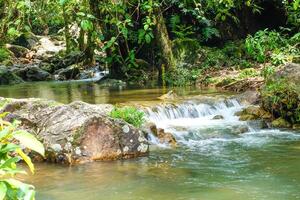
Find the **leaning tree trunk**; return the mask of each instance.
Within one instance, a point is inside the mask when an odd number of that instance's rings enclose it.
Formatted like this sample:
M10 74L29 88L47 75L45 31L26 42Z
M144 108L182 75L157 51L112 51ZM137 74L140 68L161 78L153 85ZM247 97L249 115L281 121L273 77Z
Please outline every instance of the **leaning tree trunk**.
M172 50L172 44L170 39L169 36L163 15L160 9L159 8L156 12L156 19L155 24L156 22L156 28L154 33L155 35L156 41L162 56L161 61L162 62L159 68L159 81L158 79L159 84L164 84L164 80L165 72L168 73L174 70L176 66L176 65Z
M68 17L66 12L66 8L64 4L62 7L63 13L64 23L65 43L66 41L66 53L69 53L71 49L71 43L70 39L71 37L69 27L68 21Z

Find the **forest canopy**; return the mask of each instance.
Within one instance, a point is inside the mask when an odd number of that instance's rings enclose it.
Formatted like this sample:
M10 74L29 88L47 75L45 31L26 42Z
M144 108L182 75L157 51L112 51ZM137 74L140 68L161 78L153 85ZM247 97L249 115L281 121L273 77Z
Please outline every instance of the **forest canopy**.
M159 73L159 83L171 82L180 62L182 52L177 52L185 43L191 48L199 49L203 46L221 46L230 41L244 39L250 34L254 34L260 30L272 30L281 31L290 36L299 32L300 16L300 0L285 0L281 1L275 0L270 1L262 0L223 0L219 1L211 0L165 0L161 1L153 0L54 0L0 0L0 35L2 46L6 43L12 43L29 34L63 36L66 46L65 54L75 51L85 52L84 65L89 66L93 65L97 62L105 63L109 68L111 76L121 79L131 79L138 75L144 74L148 77L147 66L153 66ZM199 70L195 68L188 70L196 75Z

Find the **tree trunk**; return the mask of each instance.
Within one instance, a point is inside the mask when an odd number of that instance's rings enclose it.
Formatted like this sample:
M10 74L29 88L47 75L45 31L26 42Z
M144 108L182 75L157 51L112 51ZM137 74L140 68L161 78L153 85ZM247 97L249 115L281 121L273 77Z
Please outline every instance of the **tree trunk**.
M164 84L165 77L165 72L168 73L175 69L176 65L172 50L172 45L167 29L163 15L160 9L159 8L156 12L156 18L155 25L156 23L156 28L154 32L158 48L159 48L161 55L161 63L159 69L159 84Z
M71 50L71 43L70 39L71 37L69 28L68 19L67 21L68 17L66 12L66 8L64 4L62 7L63 12L64 24L64 28L66 46L66 53L69 53Z

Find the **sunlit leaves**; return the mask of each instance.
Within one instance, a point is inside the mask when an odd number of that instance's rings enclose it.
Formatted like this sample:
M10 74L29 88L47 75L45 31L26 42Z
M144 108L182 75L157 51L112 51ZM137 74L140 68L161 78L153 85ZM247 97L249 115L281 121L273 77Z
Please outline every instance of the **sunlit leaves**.
M34 166L30 158L22 149L35 151L41 155L44 156L45 151L43 145L31 134L18 128L19 124L18 122L10 123L1 119L7 114L5 113L0 115L0 200L5 199L15 199L34 200L35 192L33 186L23 183L13 178L17 174L22 174L26 173L26 172L17 168L17 163L21 160L25 161L27 165L32 173L34 172ZM13 177L8 179L7 177Z

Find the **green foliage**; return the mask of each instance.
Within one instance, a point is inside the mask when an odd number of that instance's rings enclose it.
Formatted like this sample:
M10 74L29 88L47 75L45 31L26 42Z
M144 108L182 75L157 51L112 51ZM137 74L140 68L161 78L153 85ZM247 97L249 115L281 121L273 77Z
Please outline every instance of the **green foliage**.
M141 127L145 121L145 116L144 112L141 111L136 108L132 107L126 107L120 108L116 107L111 111L110 116L111 117L117 119L121 119L132 125L136 127Z
M194 68L196 69L190 69L182 67L178 67L172 71L166 73L165 80L167 84L167 85L174 86L183 86L190 85L194 84L199 76L202 72L202 70L200 69Z
M246 69L245 69L241 71L238 78L241 79L255 77L259 76L259 74L258 70L257 70L253 68L248 68Z
M300 121L299 114L300 108L299 101L300 103L300 98L298 93L300 89L297 89L297 85L290 84L287 80L283 79L281 79L276 81L270 80L268 80L266 85L262 92L263 103L264 107L268 108L268 110L272 110L274 116L277 117L282 117L291 123L299 123Z
M10 58L10 55L8 51L4 48L1 48L0 46L0 62L2 62Z
M282 37L279 33L274 31L270 31L266 29L262 31L258 31L254 36L248 36L245 43L246 50L247 54L253 58L255 60L261 63L265 62L268 57L268 52L278 48L284 44L284 41Z
M288 62L292 62L292 60L299 57L300 50L299 49L300 42L299 37L300 39L300 34L298 33L293 36L289 38L287 36L274 31L270 31L266 29L262 31L257 32L254 36L248 36L245 43L246 51L249 56L256 61L262 63L270 61L273 65L277 66L281 64L284 64Z
M18 122L10 123L2 119L6 115L5 113L0 115L0 199L22 199L35 200L35 195L34 186L26 184L14 178L18 174L22 174L27 173L16 166L21 159L27 164L29 168L32 173L34 172L34 166L31 161L31 160L22 150L21 146L34 151L44 156L44 147L34 136L29 133L18 128Z
M273 66L266 66L262 69L261 74L261 76L265 78L266 79L272 75L273 75L275 71L275 67Z

